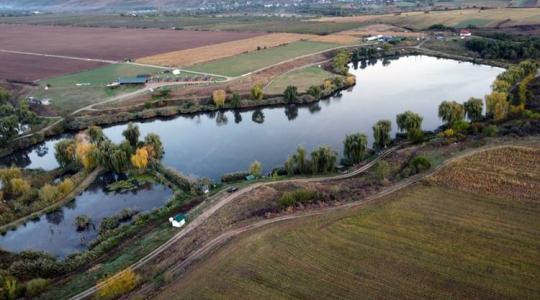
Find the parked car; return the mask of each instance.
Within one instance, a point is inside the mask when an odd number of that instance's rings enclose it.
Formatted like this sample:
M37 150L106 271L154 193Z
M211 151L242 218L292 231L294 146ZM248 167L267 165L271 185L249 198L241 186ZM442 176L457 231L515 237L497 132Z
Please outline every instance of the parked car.
M237 191L238 189L239 188L232 186L234 187L229 187L227 190L228 193L232 193Z

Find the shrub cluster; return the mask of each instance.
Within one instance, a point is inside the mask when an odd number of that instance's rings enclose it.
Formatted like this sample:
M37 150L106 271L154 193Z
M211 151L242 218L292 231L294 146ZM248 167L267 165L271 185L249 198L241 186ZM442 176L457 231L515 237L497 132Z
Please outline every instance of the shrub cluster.
M314 200L320 197L320 193L316 191L304 189L299 189L301 190L289 191L284 193L279 200L279 204L282 209L299 204L305 204L310 203Z

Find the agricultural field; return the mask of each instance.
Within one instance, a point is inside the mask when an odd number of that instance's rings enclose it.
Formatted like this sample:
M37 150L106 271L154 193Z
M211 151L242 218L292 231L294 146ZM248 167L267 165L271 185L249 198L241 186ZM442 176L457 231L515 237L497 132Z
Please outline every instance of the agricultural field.
M90 69L112 61L120 61L126 58L135 58L218 43L257 36L263 33L245 32L206 32L148 29L106 28L93 28L19 25L0 24L0 63L6 67L1 71L2 79L36 80ZM1 50L14 51L26 53L37 53L37 55L6 53ZM68 56L73 58L62 58L39 55L41 54L63 56ZM86 59L96 59L92 61Z
M63 113L70 112L82 107L125 93L137 90L139 87L118 87L113 89L105 87L107 84L121 77L135 76L139 74L155 74L163 71L158 68L141 66L130 64L121 63L108 65L87 71L56 77L45 80L39 82L40 88L31 95L38 97L50 98L52 107L59 113ZM44 88L47 83L50 87L46 91Z
M290 85L296 86L298 88L298 92L305 92L310 86L315 85L322 85L325 79L331 79L337 76L335 74L331 73L319 67L315 66L311 66L306 68L295 70L281 75L272 80L270 84L266 86L264 90L266 94L282 94L286 87Z
M299 41L286 45L235 56L206 63L192 66L188 70L227 76L240 76L284 61L330 49L341 46L339 44L304 41Z
M105 63L92 61L74 60L19 54L0 52L0 63L2 64L2 68L0 68L0 79L7 79L30 82L51 77L58 76L68 73L78 72L78 71L91 69L105 65Z
M242 32L281 32L305 34L329 34L358 27L357 23L353 22L349 23L343 22L326 22L322 24L315 24L308 22L304 22L301 18L254 16L162 16L157 16L151 15L134 17L109 14L97 15L68 15L41 15L25 17L0 17L0 23L21 24L90 27L106 27L145 28L168 29L173 28L185 30L220 30Z
M507 8L485 10L473 9L442 11L432 11L428 13L420 12L413 12L403 13L399 15L369 15L346 17L324 17L312 21L319 22L342 22L346 23L355 22L366 25L368 24L383 23L399 26L406 26L419 30L424 29L434 24L443 24L448 26L465 27L472 25L480 27L489 27L500 26L505 27L510 26L523 25L540 24L540 8L521 9Z
M529 148L515 147L513 148L504 148L490 151L486 153L482 153L457 161L434 176L435 182L453 189L468 191L472 191L479 194L503 197L508 199L517 200L529 200L540 201L540 195L538 192L540 189L540 149L536 148Z
M228 42L211 45L202 47L164 53L152 56L140 58L137 62L148 64L167 66L183 66L183 67L233 56L248 52L251 52L266 48L270 48L297 41L313 38L315 36L297 34L277 33Z
M416 184L385 197L352 209L270 225L234 239L205 259L161 292L158 299L182 298L348 298L394 298L407 299L430 298L489 299L512 298L540 298L540 286L537 279L540 274L538 229L540 225L538 198L515 199L493 194L479 194L475 188L458 190L441 184L427 182ZM483 152L464 160L459 168L466 166L466 162L485 163L500 155L511 154L497 164L506 169L508 180L518 180L521 167L533 160L537 162L540 152L536 149L523 157L520 150L511 149ZM540 170L529 167L527 171L539 178ZM494 185L498 178L486 179ZM534 192L538 187L528 186L529 191Z

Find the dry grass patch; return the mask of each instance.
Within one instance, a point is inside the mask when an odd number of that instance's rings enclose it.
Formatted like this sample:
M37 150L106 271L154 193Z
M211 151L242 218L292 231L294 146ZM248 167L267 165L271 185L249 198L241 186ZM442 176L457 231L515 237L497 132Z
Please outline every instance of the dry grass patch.
M312 41L323 42L339 44L345 45L356 44L360 41L359 37L354 36L340 33L335 33L337 34L326 35L314 37L315 38L309 39Z
M168 66L188 66L237 55L243 53L256 51L259 49L269 48L301 40L308 40L317 36L311 35L300 34L280 33L276 33L257 37L222 43L202 47L170 52L142 58L138 59L137 62L149 64Z
M518 200L527 200L540 201L540 195L537 190L540 190L540 148L514 147L506 147L493 150L484 151L459 160L449 165L432 177L438 183L456 189L460 190Z
M390 14L380 15L368 15L344 17L325 17L317 19L314 21L323 22L350 23L354 22L362 24L383 23L387 23L399 26L406 25L418 29L426 28L434 24L443 24L449 26L465 27L469 24L475 25L479 27L486 27L495 26L504 23L503 26L510 26L532 24L540 24L540 8L519 9L511 8L501 8L499 9L480 10L478 9L454 10L450 11L433 11L428 13L420 12L410 12L397 15Z

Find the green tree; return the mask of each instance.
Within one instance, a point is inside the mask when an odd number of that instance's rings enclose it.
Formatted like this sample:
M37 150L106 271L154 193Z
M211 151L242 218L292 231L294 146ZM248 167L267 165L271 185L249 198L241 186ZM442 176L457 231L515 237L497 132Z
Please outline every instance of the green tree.
M12 115L0 118L0 142L2 143L6 143L18 134L18 126L19 124L17 116L13 115Z
M310 86L307 91L307 94L311 95L313 97L318 100L321 98L321 93L322 91L320 86L314 85L312 86Z
M149 154L153 158L157 160L161 160L164 154L164 148L160 139L160 136L154 133L149 133L145 138L144 144L152 148Z
M366 154L367 150L367 135L360 133L355 134L347 135L344 141L344 156L347 160L353 164L356 164L363 160Z
M288 103L292 103L296 101L298 96L298 90L296 86L287 86L283 93L285 101Z
M8 103L8 102L11 98L11 94L5 89L6 88L0 87L0 104L3 104Z
M262 164L258 161L256 160L250 165L249 170L250 174L256 177L260 177L262 173Z
M239 108L241 103L241 98L239 93L235 92L233 92L230 102L232 107L235 108Z
M258 100L262 100L264 96L263 88L261 84L257 84L253 86L251 90L251 95L253 99Z
M452 127L454 123L463 120L465 115L465 111L463 105L458 103L454 101L443 101L439 106L438 113L439 117L446 123L447 127Z
M335 166L337 159L337 153L330 148L330 146L322 146L317 149L311 152L311 162L312 170L313 174L316 174L332 172L335 170Z
M134 123L129 123L127 127L123 132L122 134L132 147L136 147L139 140L140 134L140 132L138 126L133 124Z
M404 131L408 132L412 130L412 129L416 129L421 130L423 118L418 114L411 111L407 111L405 112L397 115L396 120L396 122L400 131Z
M57 161L62 168L65 168L76 161L76 144L75 140L71 139L63 139L55 145L55 157Z
M345 75L348 73L348 69L347 64L349 63L350 59L350 53L346 50L344 49L339 51L337 55L333 58L332 63L333 69L336 73L340 74Z
M90 141L95 144L98 144L104 141L106 138L101 128L97 126L90 126L87 130L87 132L90 138Z
M482 119L483 107L483 103L482 99L474 98L470 98L469 100L464 103L464 107L465 113L468 119L473 122L477 122L481 120Z
M390 131L391 133L391 121L389 120L379 120L373 127L374 142L374 146L379 149L386 148L391 142Z

